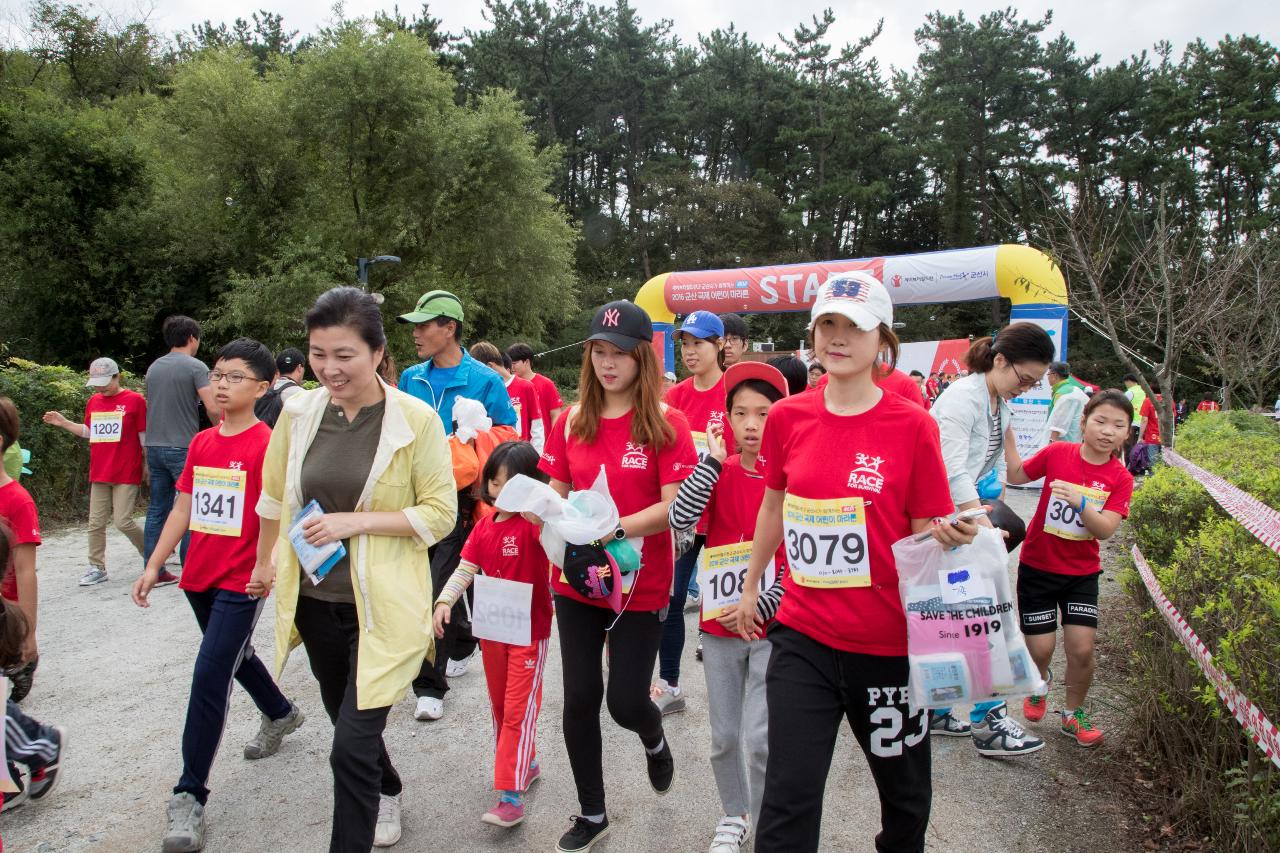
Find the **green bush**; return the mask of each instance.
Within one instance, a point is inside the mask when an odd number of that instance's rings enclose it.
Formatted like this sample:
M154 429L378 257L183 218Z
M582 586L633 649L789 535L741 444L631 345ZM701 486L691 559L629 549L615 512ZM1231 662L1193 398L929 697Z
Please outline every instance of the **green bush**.
M1218 841L1217 849L1247 851L1276 850L1280 839L1280 772L1252 743L1154 607L1139 577L1130 569L1122 579L1136 607L1130 612L1128 629L1135 694L1150 698L1135 709L1135 742L1173 783L1178 817L1195 824ZM1218 666L1275 722L1280 716L1280 557L1224 513L1200 485L1177 469L1162 467L1135 493L1129 529L1168 596L1211 651ZM1202 467L1220 475L1273 506L1280 505L1280 431L1264 417L1232 413L1194 415L1178 436L1177 451Z
M61 429L43 424L42 417L46 411L57 410L77 421L81 419L91 392L86 386L87 374L64 367L42 365L12 357L0 365L0 396L10 397L16 405L21 421L20 444L31 453L31 475L22 477L23 486L32 494L43 520L66 522L85 518L88 506L88 442L73 436ZM121 376L125 387L141 390L141 380L126 373Z

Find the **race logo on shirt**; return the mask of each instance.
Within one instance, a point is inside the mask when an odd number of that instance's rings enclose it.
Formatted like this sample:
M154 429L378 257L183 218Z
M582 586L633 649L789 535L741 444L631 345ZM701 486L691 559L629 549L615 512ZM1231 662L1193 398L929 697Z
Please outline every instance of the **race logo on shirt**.
M849 475L848 488L864 490L877 494L881 493L884 482L884 478L879 469L884 461L883 457L873 456L863 453L856 453L855 459L856 466Z
M552 454L548 453L544 453L543 458L548 464L554 465L556 462L556 457Z
M642 470L648 470L648 455L643 445L628 441L623 455L621 459L621 467L625 469Z
M502 540L502 555L505 557L519 557L519 547L517 543L517 537L513 535L508 536L504 536Z

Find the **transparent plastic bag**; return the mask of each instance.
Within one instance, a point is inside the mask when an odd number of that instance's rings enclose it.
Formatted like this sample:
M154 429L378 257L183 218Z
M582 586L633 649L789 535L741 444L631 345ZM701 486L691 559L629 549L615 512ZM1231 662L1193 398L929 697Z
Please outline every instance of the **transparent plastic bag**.
M899 577L899 590L908 625L909 697L913 708L937 708L1042 692L1045 687L1021 633L1007 565L1007 553L999 531L983 526L972 544L947 550L931 537L918 542L913 535L892 545Z
M562 569L566 543L581 545L608 538L618 528L619 514L608 490L606 476L603 467L591 489L570 492L567 498L561 498L550 486L523 475L518 475L507 482L495 502L497 509L508 512L530 512L544 521L540 541L548 556L557 567Z

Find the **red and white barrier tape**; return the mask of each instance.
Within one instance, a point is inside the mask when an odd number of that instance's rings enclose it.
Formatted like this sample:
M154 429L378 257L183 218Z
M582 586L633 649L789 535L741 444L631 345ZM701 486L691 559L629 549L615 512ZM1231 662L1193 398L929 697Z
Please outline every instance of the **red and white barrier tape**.
M1218 694L1246 732L1273 763L1280 768L1280 732L1260 708L1254 705L1214 663L1212 655L1165 594L1138 547L1134 544L1132 553L1136 566L1150 595L1174 632L1199 665L1204 674L1214 685Z
M1167 462L1186 471L1205 488L1224 510L1256 536L1260 541L1275 552L1280 553L1280 513L1221 477L1205 470L1169 449L1163 449L1162 458Z

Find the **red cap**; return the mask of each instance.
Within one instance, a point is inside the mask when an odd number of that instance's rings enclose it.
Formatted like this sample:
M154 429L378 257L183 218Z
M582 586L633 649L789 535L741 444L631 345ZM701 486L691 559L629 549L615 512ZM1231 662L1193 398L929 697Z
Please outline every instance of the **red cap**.
M734 364L726 369L724 379L727 399L736 386L747 380L754 379L762 380L776 389L784 397L789 396L789 388L785 377L777 368L764 362L742 361Z

